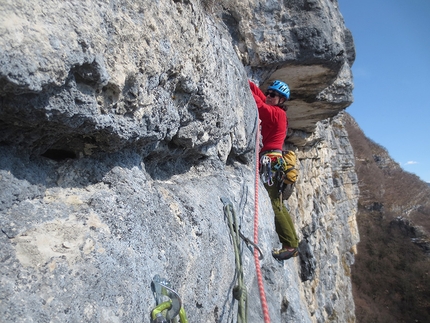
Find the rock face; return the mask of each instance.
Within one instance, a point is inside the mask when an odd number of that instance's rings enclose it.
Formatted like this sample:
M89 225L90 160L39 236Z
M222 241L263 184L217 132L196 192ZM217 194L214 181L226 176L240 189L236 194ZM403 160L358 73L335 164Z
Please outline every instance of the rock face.
M259 184L259 244L265 255L261 263L269 313L273 322L351 322L355 320L349 273L358 236L355 220L358 191L352 152L340 112L352 102L352 83L350 67L354 59L353 41L333 0L279 1L186 1L176 0L103 2L97 1L33 1L30 7L24 0L0 3L0 194L1 258L0 314L4 322L147 322L155 302L151 289L151 280L157 274L168 279L181 296L190 322L235 322L237 305L232 295L235 279L234 254L221 200L224 196L231 200L238 215L242 232L252 239L254 220L254 191L257 112L246 81L251 78L264 88L271 80L279 78L289 83L293 93L289 107L290 129L286 147L294 149L299 157L300 179L288 202L301 242L301 256L280 265L270 255L271 248L278 245L270 202L263 186ZM241 252L248 295L248 322L261 322L263 318L252 252L242 243Z

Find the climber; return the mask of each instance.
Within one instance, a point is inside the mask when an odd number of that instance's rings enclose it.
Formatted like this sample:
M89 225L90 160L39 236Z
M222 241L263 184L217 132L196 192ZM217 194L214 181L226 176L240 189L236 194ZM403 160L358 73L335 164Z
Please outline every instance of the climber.
M283 144L286 136L288 125L285 103L290 98L290 90L287 84L281 81L277 80L270 84L265 94L256 86L253 82L249 81L250 88L258 109L259 117L261 121L261 130L263 146L260 153L260 158L266 160L270 159L272 166L276 163L277 159L282 157ZM290 215L281 198L282 192L282 181L275 176L264 183L265 187L268 192L275 215L275 226L282 248L272 250L272 256L278 260L286 260L292 257L298 256L298 238Z

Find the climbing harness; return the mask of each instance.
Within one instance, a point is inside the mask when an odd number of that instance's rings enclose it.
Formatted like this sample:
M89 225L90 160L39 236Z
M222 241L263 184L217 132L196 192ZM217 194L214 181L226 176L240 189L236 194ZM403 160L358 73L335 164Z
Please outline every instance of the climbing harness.
M242 261L240 251L240 236L237 224L237 217L232 204L228 198L223 197L221 199L224 204L224 211L227 218L231 236L232 236L234 250L235 252L236 274L238 283L233 290L233 295L236 300L238 300L238 308L237 323L247 323L247 291L244 282Z
M285 171L287 167L281 153L279 152L269 152L264 154L263 154L260 160L260 168L259 170L262 182L268 186L272 186L275 182L276 179L280 186L283 184L286 175L286 171Z
M260 162L260 169L261 179L264 184L271 186L275 183L274 179L276 179L280 186L286 186L289 184L293 184L298 180L299 172L296 166L297 157L293 150L280 151L276 150L277 151L267 151L263 153Z
M151 283L151 288L156 302L156 306L151 312L151 323L176 323L177 321L176 317L179 315L180 323L188 323L188 322L184 308L182 306L182 302L178 294L172 289L169 281L157 275L155 275Z
M262 182L268 186L272 186L277 182L277 187L279 199L279 208L281 208L283 199L287 199L291 194L298 176L298 171L295 166L296 162L296 154L292 151L269 151L262 154L260 161L260 168L259 170ZM283 196L286 189L289 195Z

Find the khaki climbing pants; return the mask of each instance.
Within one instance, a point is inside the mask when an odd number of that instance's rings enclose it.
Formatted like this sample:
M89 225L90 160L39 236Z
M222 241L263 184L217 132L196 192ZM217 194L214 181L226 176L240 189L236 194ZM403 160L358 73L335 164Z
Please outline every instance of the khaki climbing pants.
M298 247L299 241L295 229L294 224L288 211L279 195L277 181L271 186L265 185L266 190L268 191L271 202L275 215L275 226L279 239L283 246L287 246L295 248Z

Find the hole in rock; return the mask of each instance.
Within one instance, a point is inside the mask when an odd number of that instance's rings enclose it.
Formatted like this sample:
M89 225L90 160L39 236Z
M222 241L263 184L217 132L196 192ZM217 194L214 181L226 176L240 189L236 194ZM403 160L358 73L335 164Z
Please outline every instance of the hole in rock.
M61 149L48 149L46 152L41 155L41 156L57 161L62 161L68 159L74 159L78 156L75 155L77 154L72 151L65 150Z

